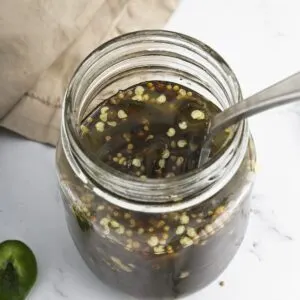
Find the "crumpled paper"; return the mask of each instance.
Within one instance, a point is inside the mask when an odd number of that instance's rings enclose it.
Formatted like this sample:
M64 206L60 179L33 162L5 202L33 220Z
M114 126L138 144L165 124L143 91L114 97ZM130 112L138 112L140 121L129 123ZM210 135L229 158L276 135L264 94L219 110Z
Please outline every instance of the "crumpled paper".
M7 128L30 139L45 143L55 145L59 138L62 98L69 81L78 64L84 59L87 54L102 43L120 34L143 29L157 29L163 27L176 7L179 0L44 0L0 0L0 126Z

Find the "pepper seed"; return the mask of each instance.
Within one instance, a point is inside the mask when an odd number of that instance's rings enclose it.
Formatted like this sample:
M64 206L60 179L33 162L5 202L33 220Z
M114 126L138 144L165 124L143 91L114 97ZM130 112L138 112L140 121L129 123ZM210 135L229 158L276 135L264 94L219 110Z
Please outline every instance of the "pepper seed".
M118 118L122 119L127 118L127 115L125 111L123 110L119 110L117 114L118 116Z
M187 235L191 238L195 238L197 235L197 233L195 229L190 227L187 229Z
M142 100L147 101L148 101L150 97L148 96L150 95L147 94L143 95Z
M183 130L187 129L187 127L188 127L186 122L184 121L183 121L178 124L179 128Z
M134 158L132 161L132 165L134 165L136 167L141 167L141 160L137 158Z
M202 111L198 110L194 110L193 112L192 110L191 116L192 118L197 120L201 120L205 119L205 115Z
M100 120L104 122L106 122L108 117L108 115L106 112L105 114L101 114L100 116Z
M113 121L109 121L111 122L107 122L108 125L112 127L115 127L117 124L117 122Z
M167 149L165 149L164 151L163 149L162 158L165 159L169 158L170 154L170 151Z
M162 94L163 95L161 95L157 98L157 102L160 104L162 104L166 102L166 96Z
M179 89L178 94L180 94L182 96L186 96L186 90L182 89Z
M170 137L174 136L176 132L174 128L169 128L167 132L167 135Z
M193 240L188 237L186 237L186 236L182 238L181 237L180 242L183 247L187 247L192 245L193 244Z
M89 128L87 126L83 125L81 125L80 128L82 134L84 135L88 133L89 133Z
M142 101L143 100L142 95L136 95L132 97L132 100L138 101Z
M106 114L108 112L109 108L110 107L105 106L103 107L102 107L100 111L101 111L101 114Z
M104 130L105 124L102 122L97 122L95 126L96 130L100 132L103 132Z
M165 160L164 159L160 159L158 163L158 164L160 168L164 168L165 166Z
M154 247L158 245L159 241L159 239L155 236L151 236L149 240L147 242L150 247Z
M153 249L155 254L163 254L165 252L164 247L163 245L159 245L159 246L154 247L154 249Z
M185 140L180 140L177 142L177 146L180 148L183 148L187 145L187 141Z
M185 226L181 225L177 227L176 230L176 234L178 235L182 235L185 231Z
M184 216L183 214L180 218L180 223L183 224L188 224L189 222L189 217L188 216L184 214Z
M143 86L137 86L135 89L135 94L138 95L143 95L144 91L145 90Z

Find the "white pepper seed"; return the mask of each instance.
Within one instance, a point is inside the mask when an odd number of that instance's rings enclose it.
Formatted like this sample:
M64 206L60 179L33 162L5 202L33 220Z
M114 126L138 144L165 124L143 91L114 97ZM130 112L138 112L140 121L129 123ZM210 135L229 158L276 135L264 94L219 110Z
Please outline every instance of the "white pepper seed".
M146 141L153 139L155 137L152 135L148 135L146 139Z
M136 95L132 97L132 100L138 101L142 101L143 100L142 95Z
M124 164L125 161L126 163L126 159L127 158L123 157L121 158L120 158L118 162L120 165Z
M134 165L136 167L141 167L141 160L137 158L134 158L132 161L132 165Z
M162 154L162 158L165 159L169 158L170 155L170 151L168 149L164 149L166 150L163 150Z
M109 108L110 107L105 106L101 108L101 114L106 114L108 112Z
M80 128L82 134L84 135L88 133L89 131L88 127L84 125L81 125Z
M172 89L172 85L169 84L166 86L167 90L171 90Z
M150 247L154 247L158 245L159 241L158 237L156 236L151 236L147 242Z
M161 95L157 98L157 102L160 104L162 104L166 102L166 96L162 94L163 95Z
M108 125L112 127L114 127L118 124L114 121L109 121L111 122L107 122Z
M205 229L205 231L208 235L212 234L214 230L212 226L208 224L209 225L206 225L204 229Z
M147 101L148 101L150 97L148 96L150 95L147 94L143 95L142 100Z
M143 86L137 86L135 89L135 94L138 95L142 95L143 94L145 89L144 88Z
M193 112L192 110L191 116L192 118L197 120L201 120L205 119L205 115L202 111L198 110L194 110Z
M127 118L127 115L125 111L123 110L119 110L117 114L118 116L118 118L122 119Z
M186 236L180 239L180 244L185 247L191 246L193 244L193 240Z
M176 234L178 235L182 235L185 231L185 226L181 225L177 227L176 230Z
M186 96L186 90L182 89L179 89L178 94L182 96Z
M183 148L187 145L187 141L185 140L180 140L177 142L177 146L180 148Z
M113 228L118 228L120 225L117 221L113 220L112 219L111 223L110 223Z
M165 252L164 247L163 245L159 245L159 246L154 247L154 249L153 249L155 254L163 254Z
M103 132L104 131L105 125L103 122L97 122L95 126L96 130L99 132Z
M195 229L190 227L187 229L187 235L191 238L195 238L197 235L197 233Z
M158 164L160 168L164 168L165 166L165 160L164 159L160 159L158 163Z
M183 224L188 224L189 222L189 217L188 216L184 214L184 216L183 214L180 218L180 223Z
M93 118L92 117L88 117L87 120L88 123L92 123L93 122Z
M108 115L106 112L105 114L101 114L100 116L100 120L104 122L106 122L108 117Z
M134 145L132 144L128 144L127 147L128 150L132 150L134 147Z
M176 132L174 128L169 128L167 132L167 135L170 137L174 136Z
M188 127L186 122L184 121L183 121L178 124L179 128L183 130L187 129L187 127Z
M188 91L187 94L187 96L191 97L193 95L191 91Z

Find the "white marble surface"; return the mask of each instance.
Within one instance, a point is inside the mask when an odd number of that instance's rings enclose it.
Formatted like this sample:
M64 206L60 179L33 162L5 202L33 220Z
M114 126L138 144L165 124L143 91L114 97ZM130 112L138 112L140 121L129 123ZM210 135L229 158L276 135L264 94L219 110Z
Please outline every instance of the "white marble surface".
M259 170L252 203L252 212L248 231L240 250L226 271L213 283L201 291L185 299L190 300L202 299L209 300L248 300L257 299L280 300L299 300L300 254L300 109L294 105L266 113L251 119L250 123L257 147L259 162ZM74 300L123 299L120 295L101 284L83 263L70 238L65 225L63 208L59 200L56 182L54 163L54 149L19 138L0 130L0 240L16 238L26 241L36 253L40 269L37 283L28 300L57 300L70 299ZM189 34L209 44L225 57L236 73L241 83L245 97L284 77L300 70L300 35L299 0L226 0L183 0L178 10L168 24L167 28ZM221 280L225 282L224 288L218 285Z

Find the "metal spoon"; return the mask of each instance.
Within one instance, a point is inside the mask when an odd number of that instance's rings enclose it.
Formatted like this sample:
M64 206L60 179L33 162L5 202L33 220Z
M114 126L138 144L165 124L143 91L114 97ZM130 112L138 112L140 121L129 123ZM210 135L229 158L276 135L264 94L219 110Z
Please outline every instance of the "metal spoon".
M208 127L204 143L199 156L198 167L200 167L208 160L210 152L212 138L221 130L223 130L236 123L255 114L283 105L291 103L300 100L300 72L287 78L240 102L230 107L219 113L212 118Z

